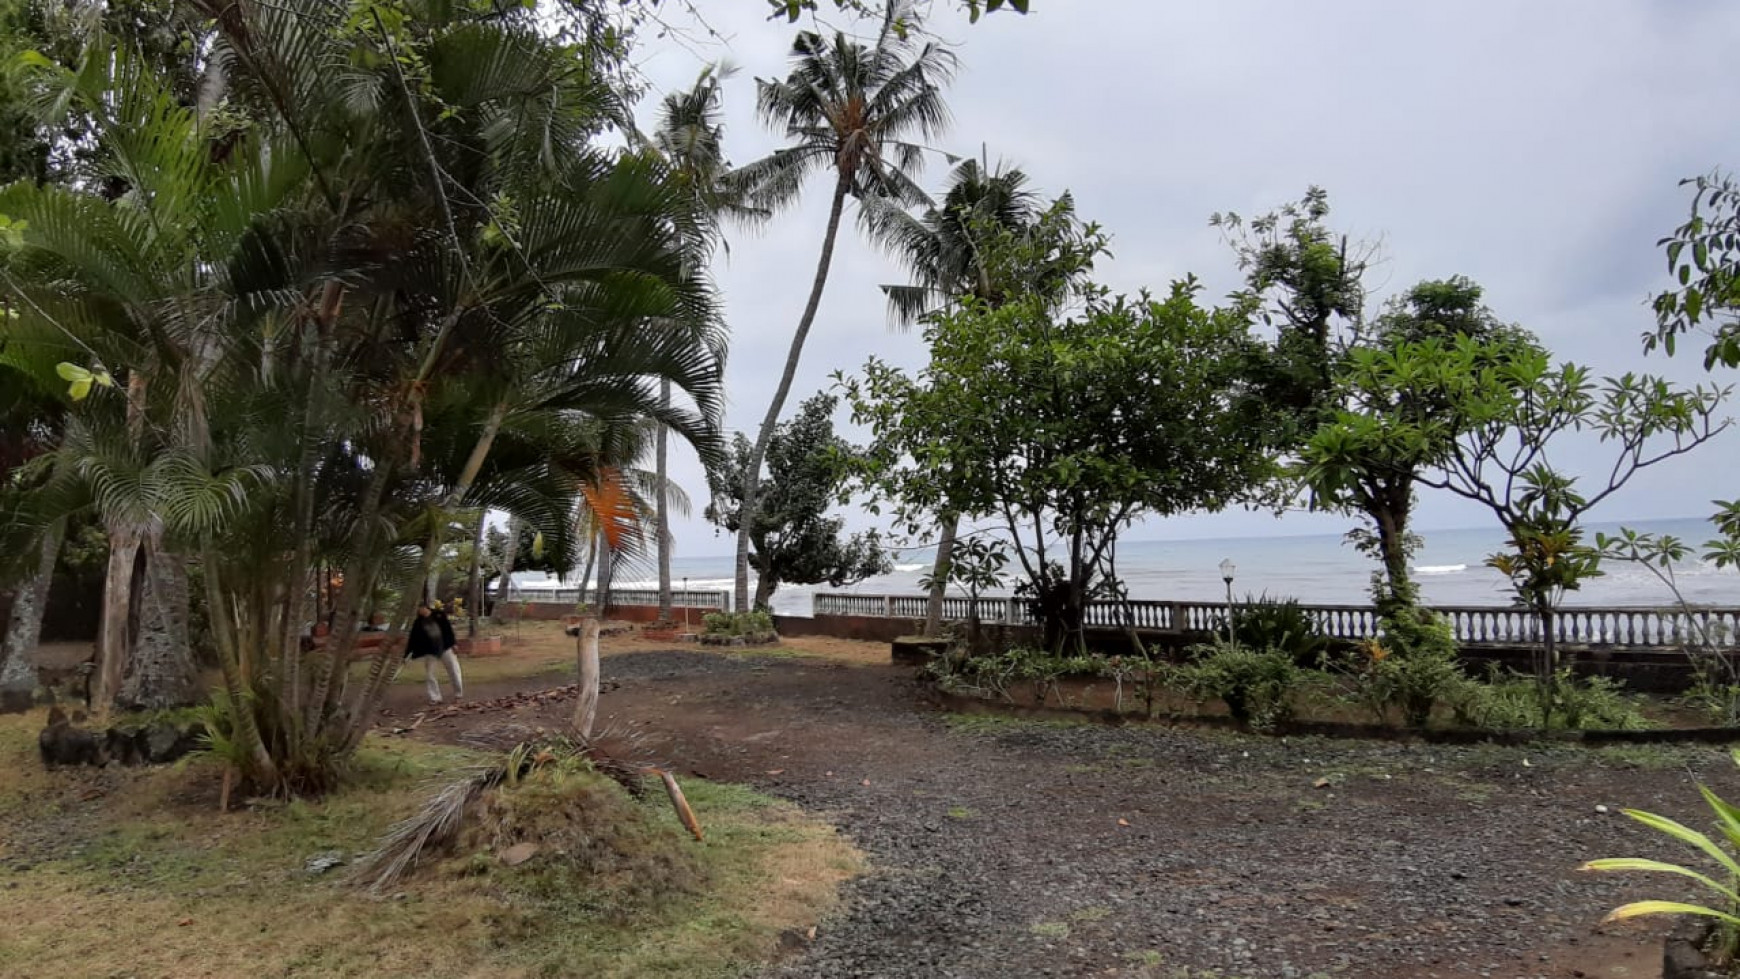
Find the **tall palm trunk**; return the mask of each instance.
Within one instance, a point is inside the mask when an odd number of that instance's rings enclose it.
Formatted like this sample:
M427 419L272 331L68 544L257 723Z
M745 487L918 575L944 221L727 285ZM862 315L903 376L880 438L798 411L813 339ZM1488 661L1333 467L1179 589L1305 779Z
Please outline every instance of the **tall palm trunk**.
M655 532L657 536L658 585L658 607L657 620L660 625L668 625L672 620L673 601L671 579L672 542L669 526L668 501L669 490L668 475L668 429L661 424L655 434L655 460L657 484L657 497L655 503ZM668 379L661 382L661 406L668 411L671 401L671 385Z
M91 703L96 712L105 712L111 707L120 689L125 662L130 645L130 624L132 601L132 584L140 543L139 531L130 522L108 521L105 528L109 544L109 556L106 571Z
M614 575L614 556L611 546L602 526L599 531L598 544L598 576L599 582L597 590L598 607L596 613L601 617L605 615L609 608Z
M781 378L755 440L745 472L737 535L734 597L736 611L749 611L748 574L749 570L750 530L756 511L759 483L759 473L767 448L792 385L808 334L813 324L827 280L845 201L850 189L849 179L843 172L837 180L822 248L809 297L792 340Z
M573 725L582 740L590 737L595 723L600 687L600 668L599 653L600 619L598 615L589 615L582 619L577 639L577 665L579 694L573 716Z
M137 622L115 702L126 709L155 710L192 705L199 699L198 672L193 662L188 625L189 594L185 558L164 549L160 534L152 533L140 543L144 567L140 589L135 600Z
M57 520L44 529L36 572L23 583L17 592L0 649L0 713L29 709L37 680L30 657L39 643L43 618L55 567L64 538L65 522Z
M512 571L517 558L518 545L522 524L518 517L510 517L507 529L507 536L502 557L501 578L497 588L496 605L501 607L499 614L505 614L505 606L511 600L512 584Z
M958 530L959 514L950 512L944 516L931 577L932 581L928 597L923 635L927 638L936 638L940 632L947 586L952 566L952 554Z
M481 573L481 557L485 542L488 510L479 511L477 528L474 535L472 554L469 568L466 597L467 607L467 638L476 639L478 630L478 619L481 614L483 593Z

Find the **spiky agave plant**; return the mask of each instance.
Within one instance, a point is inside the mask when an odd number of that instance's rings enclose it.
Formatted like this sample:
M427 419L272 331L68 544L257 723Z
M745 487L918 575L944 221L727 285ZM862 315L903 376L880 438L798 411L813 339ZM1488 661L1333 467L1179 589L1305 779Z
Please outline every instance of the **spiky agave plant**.
M1672 874L1693 880L1721 900L1717 907L1678 901L1650 900L1632 902L1613 909L1602 919L1607 922L1661 914L1695 915L1714 919L1717 924L1715 947L1711 950L1721 962L1731 963L1740 949L1740 860L1740 809L1717 796L1708 786L1700 785L1698 789L1715 817L1722 842L1674 820L1656 814L1630 809L1621 810L1629 817L1665 835L1696 848L1712 860L1719 872L1716 877L1685 866L1647 858L1608 858L1589 861L1579 869L1602 872L1640 871ZM1735 749L1732 758L1740 766L1740 749Z

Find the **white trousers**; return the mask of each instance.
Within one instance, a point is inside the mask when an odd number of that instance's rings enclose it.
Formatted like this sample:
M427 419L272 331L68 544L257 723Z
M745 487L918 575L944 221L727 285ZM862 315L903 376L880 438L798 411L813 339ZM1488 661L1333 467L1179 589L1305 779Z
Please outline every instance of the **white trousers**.
M422 656L426 672L426 692L430 703L439 704L443 701L436 671L437 659L444 666L456 699L463 697L463 681L460 666L454 650L450 648L443 652L440 657Z

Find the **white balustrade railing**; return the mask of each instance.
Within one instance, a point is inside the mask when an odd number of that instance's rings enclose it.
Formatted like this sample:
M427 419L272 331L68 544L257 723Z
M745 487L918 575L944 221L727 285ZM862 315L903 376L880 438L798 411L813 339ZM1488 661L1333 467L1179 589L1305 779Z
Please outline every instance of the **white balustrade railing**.
M1564 607L1556 612L1553 627L1557 642L1575 646L1650 648L1678 648L1687 645L1725 649L1740 647L1740 608ZM1085 613L1089 627L1168 632L1212 633L1226 628L1229 607L1226 603L1147 601L1091 602ZM1531 644L1541 641L1542 629L1539 618L1530 610L1507 607L1444 606L1434 609L1448 619L1458 642L1465 644ZM813 614L918 619L926 617L927 597L817 592L812 599ZM1378 612L1369 606L1300 604L1300 608L1325 635L1353 641L1378 634ZM977 598L977 617L981 622L1027 625L1033 621L1025 603L1013 598ZM950 596L942 601L945 621L969 620L972 600ZM1231 606L1235 616L1241 604Z
M596 604L596 594L593 589L560 588L556 589L517 590L510 601L522 601L533 604L560 604L565 605ZM722 591L688 591L676 590L672 592L673 607L726 610L729 594ZM652 589L613 589L609 592L611 606L657 606L659 602L659 591Z

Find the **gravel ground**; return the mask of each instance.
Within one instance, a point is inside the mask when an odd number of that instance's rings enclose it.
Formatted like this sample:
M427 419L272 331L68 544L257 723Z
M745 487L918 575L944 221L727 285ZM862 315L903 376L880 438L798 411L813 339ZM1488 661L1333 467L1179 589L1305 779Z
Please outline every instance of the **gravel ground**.
M1693 782L1701 772L1722 788L1740 780L1715 749L1447 746L1261 737L1150 726L1115 728L945 715L928 708L908 670L832 666L788 659L674 651L607 657L604 676L619 683L603 707L660 735L667 756L693 773L749 783L833 819L870 857L871 871L846 886L842 905L809 947L768 970L769 978L1118 976L1196 979L1243 977L1644 977L1659 958L1659 925L1596 931L1601 913L1624 900L1691 893L1668 882L1576 874L1577 863L1599 855L1681 856L1616 812L1627 804L1701 822Z

